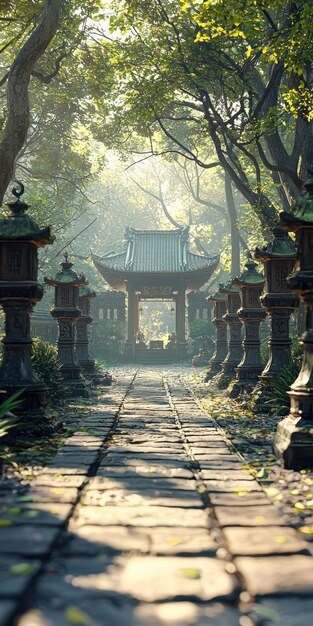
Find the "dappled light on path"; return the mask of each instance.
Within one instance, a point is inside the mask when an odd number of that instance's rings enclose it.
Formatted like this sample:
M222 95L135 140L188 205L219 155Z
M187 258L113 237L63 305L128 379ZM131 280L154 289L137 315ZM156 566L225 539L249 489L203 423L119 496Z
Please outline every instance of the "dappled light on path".
M298 625L304 626L312 608L313 571L312 558L306 544L290 525L278 507L271 502L253 475L243 468L244 462L229 445L223 433L199 406L182 381L179 370L173 368L166 371L146 369L121 374L117 383L82 421L78 429L67 439L48 465L38 472L24 498L8 496L3 502L1 518L8 521L0 525L0 544L3 550L0 597L0 626L68 626L72 624L95 626L247 626L264 623L263 616L272 615L279 626L293 626L292 615L299 615ZM303 595L300 614L298 594ZM296 595L290 609L290 594ZM19 615L17 622L12 621L17 611Z

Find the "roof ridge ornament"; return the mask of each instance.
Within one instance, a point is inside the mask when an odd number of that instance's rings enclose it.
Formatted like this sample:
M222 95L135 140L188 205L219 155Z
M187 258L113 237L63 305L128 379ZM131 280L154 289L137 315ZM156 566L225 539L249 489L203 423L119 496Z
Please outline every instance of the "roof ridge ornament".
M15 182L19 187L13 186L11 191L16 200L7 204L7 205L15 216L19 216L19 215L24 213L29 207L27 203L20 199L23 194L24 194L25 188L24 184L20 181L16 180L12 182Z

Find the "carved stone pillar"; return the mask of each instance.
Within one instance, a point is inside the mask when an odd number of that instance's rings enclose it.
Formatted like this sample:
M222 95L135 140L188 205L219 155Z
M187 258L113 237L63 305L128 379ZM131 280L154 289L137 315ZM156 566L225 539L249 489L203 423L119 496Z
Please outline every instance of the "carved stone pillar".
M298 303L298 297L289 291L287 285L287 276L291 272L295 258L295 244L287 233L283 232L279 226L273 229L274 238L272 242L262 249L256 248L254 256L257 260L264 262L265 284L265 295L261 297L261 304L268 312L271 318L271 336L269 342L269 359L259 379L271 379L277 377L283 368L291 362L291 340L289 334L289 320Z
M218 291L207 298L207 300L214 303L212 324L216 327L215 351L209 362L210 363L210 367L205 377L205 382L207 382L221 370L221 365L226 357L228 349L227 342L227 325L224 319L224 315L226 314L226 305L225 296Z
M31 362L32 342L30 327L30 316L34 306L43 297L43 287L37 283L38 262L37 257L39 248L52 243L53 239L49 227L41 229L31 217L25 214L29 206L20 199L24 191L24 186L20 183L21 190L13 188L13 194L17 200L7 205L11 211L11 216L0 218L0 303L5 314L5 323L4 352L2 364L0 370L0 388L6 392L1 398L5 399L14 393L23 390L20 407L15 412L26 416L43 415L47 399L47 388L34 371Z
M228 329L228 352L226 357L222 363L222 373L217 376L217 382L220 387L227 387L230 382L235 376L235 369L241 360L243 355L242 340L242 326L237 313L241 303L239 287L230 283L226 286L220 286L220 292L226 296L226 313L223 317L223 320L227 323Z
M305 189L295 214L291 214L284 212L280 213L281 226L287 231L295 233L296 237L297 256L294 270L287 279L288 286L294 294L298 295L304 303L306 311L306 329L302 336L304 350L301 370L298 377L291 386L289 393L291 404L290 414L278 424L274 445L275 451L284 461L285 467L299 469L313 466L313 176L305 183Z
M134 352L135 342L135 306L136 298L134 286L128 285L127 289L128 297L127 309L128 313L128 324L127 347L127 351L131 353L133 357Z
M82 369L75 356L76 324L81 314L78 306L79 288L85 286L85 280L83 276L79 276L71 269L73 264L67 260L69 255L65 254L65 261L61 263L62 271L57 273L56 277L52 279L45 277L45 283L55 288L55 306L50 315L57 320L59 327L59 333L57 342L59 359L61 363L61 372L65 382L71 394L85 397L89 397L88 388L82 374Z
M182 357L186 355L186 339L185 316L185 308L186 304L185 299L185 287L180 287L176 296L176 332L177 352L178 356Z
M81 312L81 316L78 318L76 328L76 342L75 346L76 350L76 357L78 362L87 378L92 380L93 384L101 384L104 380L104 374L97 370L95 366L95 361L91 356L89 352L89 327L94 319L91 316L91 299L96 297L96 293L86 286L79 289L79 293L78 306Z
M257 264L250 259L245 265L246 269L239 277L234 279L232 283L239 287L241 296L241 307L238 311L238 318L242 322L244 329L244 333L243 348L244 352L243 357L236 369L236 382L230 393L230 397L236 397L242 390L247 390L255 385L263 368L263 365L260 352L260 340L259 331L261 322L266 316L265 310L261 308L260 298L264 284L264 277L256 269Z

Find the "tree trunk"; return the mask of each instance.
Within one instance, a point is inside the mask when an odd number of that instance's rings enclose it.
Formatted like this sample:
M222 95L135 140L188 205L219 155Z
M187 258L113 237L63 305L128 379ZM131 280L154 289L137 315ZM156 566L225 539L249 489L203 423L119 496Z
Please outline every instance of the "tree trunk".
M59 23L64 0L46 0L40 22L18 54L10 70L7 86L7 106L8 112L5 126L0 143L0 206L3 201L3 197L13 175L15 160L25 141L29 126L29 105L28 88L32 71L37 61L43 54L56 33Z
M225 171L225 194L228 213L230 225L231 243L231 277L238 276L240 273L240 237L238 228L237 223L237 211L234 199L231 179L227 171Z

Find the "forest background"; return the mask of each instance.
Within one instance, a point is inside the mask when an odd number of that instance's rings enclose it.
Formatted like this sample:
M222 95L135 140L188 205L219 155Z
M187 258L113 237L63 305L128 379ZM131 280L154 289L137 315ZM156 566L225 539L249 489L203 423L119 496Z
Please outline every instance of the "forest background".
M91 263L90 249L99 255L122 248L126 225L147 229L189 226L192 249L201 254L221 252L221 264L209 287L215 289L219 280L239 274L246 252L269 240L280 209L292 210L313 162L313 101L312 84L313 6L310 0L291 2L284 0L44 0L0 0L0 200L6 203L13 179L22 180L26 187L25 197L39 223L52 225L57 241L40 255L40 277L54 274L65 247L96 290L103 290L104 284ZM44 306L50 306L51 294L47 293Z

